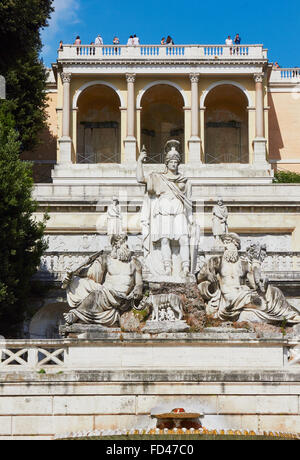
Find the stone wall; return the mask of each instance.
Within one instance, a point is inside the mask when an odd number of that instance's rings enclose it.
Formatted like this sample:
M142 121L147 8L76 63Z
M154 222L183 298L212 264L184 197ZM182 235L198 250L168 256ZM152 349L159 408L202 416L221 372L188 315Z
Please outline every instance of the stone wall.
M203 425L210 429L243 429L265 431L300 432L299 402L300 378L297 361L293 359L295 351L300 342L297 337L280 335L259 338L248 332L232 332L222 333L184 334L150 337L133 334L112 333L96 341L74 340L1 342L2 350L0 364L0 439L50 439L56 434L86 430L105 429L147 429L155 426L155 420L150 417L151 413L157 413L179 407L204 413ZM10 350L10 357L5 360Z

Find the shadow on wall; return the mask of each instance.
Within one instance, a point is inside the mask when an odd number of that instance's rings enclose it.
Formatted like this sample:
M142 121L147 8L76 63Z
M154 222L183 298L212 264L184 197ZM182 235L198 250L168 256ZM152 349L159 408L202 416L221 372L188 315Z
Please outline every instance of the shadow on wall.
M21 159L27 161L33 161L33 177L35 183L48 183L52 182L51 176L51 172L56 162L57 156L57 136L53 135L48 126L42 131L40 136L39 143L34 150L29 152L25 152L21 155Z
M280 149L284 148L283 140L281 134L280 127L277 116L276 110L273 99L272 94L273 93L269 93L269 105L270 109L269 114L269 149L270 155L269 159L274 160L280 160L281 158ZM275 163L274 168L277 171L277 167Z
M63 313L69 312L70 308L67 303L56 302L47 304L40 309L33 317L30 323L29 327L29 331L30 339L53 339L60 338L59 333L59 326L65 323L63 316Z

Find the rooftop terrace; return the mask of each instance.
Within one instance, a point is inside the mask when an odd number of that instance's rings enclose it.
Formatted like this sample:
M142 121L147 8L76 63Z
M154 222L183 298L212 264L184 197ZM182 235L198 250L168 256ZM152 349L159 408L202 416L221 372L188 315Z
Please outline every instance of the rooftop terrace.
M63 48L58 51L58 60L103 60L125 60L129 59L142 60L177 60L188 60L192 59L207 60L223 59L236 60L258 60L267 60L267 50L263 48L263 44L245 45L235 45L231 46L221 45L142 45L135 46L119 45L105 45L101 46L89 45L68 45L63 45Z

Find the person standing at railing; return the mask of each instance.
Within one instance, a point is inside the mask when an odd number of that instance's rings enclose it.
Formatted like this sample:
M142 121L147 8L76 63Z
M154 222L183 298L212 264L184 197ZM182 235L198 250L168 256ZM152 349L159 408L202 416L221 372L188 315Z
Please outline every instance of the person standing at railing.
M171 36L169 34L166 40L166 44L169 45L174 45L174 42Z
M164 36L161 40L160 44L163 45L167 44L166 43L165 37Z
M95 46L94 48L95 44L94 42L91 42L90 45L91 46L90 51L90 55L95 55Z
M100 34L99 33L95 40L95 44L96 46L100 46L103 45L103 40Z
M231 36L228 36L226 40L225 41L226 46L231 46L230 50L230 54L232 54L232 48L233 42L231 38Z
M114 36L113 41L113 45L119 45L120 43L120 41L118 37L116 36ZM118 54L118 49L116 46L115 49L114 48L116 54Z
M59 50L63 50L63 42L62 39L59 43Z
M78 35L75 40L74 44L77 45L81 45L81 40L79 35ZM80 48L77 48L77 54L78 56L80 52Z
M240 34L236 34L235 39L234 37L234 42L236 45L240 45L241 43L241 39L239 35Z
M240 45L241 43L241 39L239 35L240 34L236 34L235 39L234 37L234 41L235 45ZM234 48L234 53L239 54L239 48L238 46Z
M133 37L133 46L139 46L140 44L139 36L138 38L136 35L136 33Z
M130 37L129 37L127 42L127 46L133 46L133 37L131 34Z

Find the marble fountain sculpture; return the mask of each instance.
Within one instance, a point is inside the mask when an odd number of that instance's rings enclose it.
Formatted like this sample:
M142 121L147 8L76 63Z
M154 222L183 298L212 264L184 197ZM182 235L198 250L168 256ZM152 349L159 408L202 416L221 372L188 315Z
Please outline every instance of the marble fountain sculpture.
M144 148L138 158L136 172L137 182L146 186L141 216L143 251L143 257L139 259L129 249L126 235L118 232L121 227L114 222L119 219L117 198L113 200L114 210L112 216L114 223L108 222L108 232L111 237L111 253L99 252L76 270L66 274L63 283L71 310L64 315L67 327L76 323L87 326L96 325L106 328L119 327L122 315L132 311L144 319L139 332L155 333L188 331L189 327L185 320L185 312L182 300L182 288L196 287L205 305L205 316L225 322L248 321L279 325L283 322L292 326L300 323L300 315L297 309L291 306L278 288L270 284L262 270L262 264L266 254L266 247L257 243L250 246L243 256L240 252L241 244L238 234L228 232L228 211L221 198L213 209L213 231L218 247L218 255L211 257L200 269L196 269L201 229L193 212L190 181L178 169L181 160L177 141L169 141L166 146L165 167L164 172L152 172L146 176L143 165L148 155ZM220 242L224 251L220 256Z

